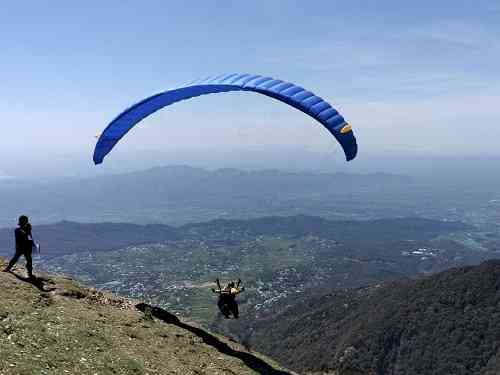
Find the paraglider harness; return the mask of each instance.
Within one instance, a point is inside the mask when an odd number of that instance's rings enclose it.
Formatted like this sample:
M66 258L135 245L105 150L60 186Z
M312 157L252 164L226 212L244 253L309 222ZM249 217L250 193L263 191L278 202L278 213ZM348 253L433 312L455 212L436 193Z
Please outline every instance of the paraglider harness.
M235 320L239 318L239 312L238 305L236 301L236 296L244 290L243 286L240 289L241 282L240 278L235 286L234 282L230 282L223 290L221 287L219 279L217 277L216 281L218 290L212 288L212 292L219 294L219 298L217 304L220 310L224 317L229 319L232 314Z

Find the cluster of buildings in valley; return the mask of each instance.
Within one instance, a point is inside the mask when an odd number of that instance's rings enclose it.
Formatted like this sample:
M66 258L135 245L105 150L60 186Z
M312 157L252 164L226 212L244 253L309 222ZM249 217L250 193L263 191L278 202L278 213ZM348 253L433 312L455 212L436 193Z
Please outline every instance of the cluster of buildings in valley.
M240 297L254 306L256 310L264 309L283 299L313 287L325 285L335 277L335 282L328 284L340 287L352 284L361 277L356 271L371 266L374 273L384 268L384 262L396 264L400 256L413 263L437 263L448 250L442 250L432 244L420 243L402 247L394 258L375 258L378 262L372 261L368 249L363 258L357 256L347 246L334 240L310 235L300 237L274 236L253 236L240 230L215 225L208 231L204 227L205 236L195 228L186 239L136 246L108 252L93 252L74 254L58 258L41 260L42 266L52 272L68 274L91 286L109 290L115 293L160 304L174 311L188 311L192 306L212 303L215 298L210 289L215 286L215 278L219 277L223 283L238 276L243 279L247 291ZM466 236L470 240L475 238Z

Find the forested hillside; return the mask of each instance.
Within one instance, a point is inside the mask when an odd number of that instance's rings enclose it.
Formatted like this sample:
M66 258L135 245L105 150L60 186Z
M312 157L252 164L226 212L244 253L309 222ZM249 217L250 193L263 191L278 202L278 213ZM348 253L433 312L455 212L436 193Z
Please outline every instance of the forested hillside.
M298 371L335 371L356 371L377 375L496 375L500 373L500 261L492 260L477 266L455 268L424 279L393 282L357 289L338 290L319 296L314 296L261 320L253 328L253 334L248 343Z

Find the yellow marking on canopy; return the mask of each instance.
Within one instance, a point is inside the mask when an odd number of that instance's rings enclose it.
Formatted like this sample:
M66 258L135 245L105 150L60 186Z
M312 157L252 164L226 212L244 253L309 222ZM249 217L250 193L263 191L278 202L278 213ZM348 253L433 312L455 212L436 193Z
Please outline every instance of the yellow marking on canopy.
M350 124L346 123L346 125L341 128L340 133L345 134L351 131L352 131L352 126Z

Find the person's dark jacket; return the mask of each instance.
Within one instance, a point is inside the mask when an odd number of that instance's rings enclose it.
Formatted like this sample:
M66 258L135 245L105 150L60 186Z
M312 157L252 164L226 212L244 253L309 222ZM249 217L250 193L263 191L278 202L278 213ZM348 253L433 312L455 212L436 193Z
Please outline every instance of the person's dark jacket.
M24 228L17 228L16 230L15 228L15 233L16 251L22 253L27 252L31 252L32 250L33 245L33 241L31 237L31 232L30 228L22 229Z

